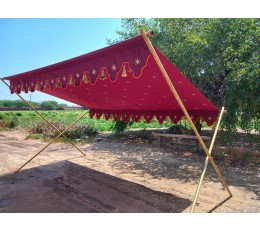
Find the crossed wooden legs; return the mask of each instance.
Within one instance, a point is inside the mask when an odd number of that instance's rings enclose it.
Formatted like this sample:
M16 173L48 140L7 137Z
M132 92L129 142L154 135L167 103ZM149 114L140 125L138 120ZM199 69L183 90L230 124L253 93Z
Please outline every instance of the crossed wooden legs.
M37 156L54 142L61 136L62 136L68 140L77 150L85 156L86 156L84 152L80 149L70 140L66 137L64 133L68 130L74 125L83 117L89 112L87 111L81 116L73 123L62 132L57 128L48 120L28 102L19 94L15 92L16 95L22 100L32 109L45 121L54 129L60 134L54 138L51 142L42 149L35 155L31 158L19 168L14 172L16 172L20 171L22 168ZM10 87L7 82L3 79L1 79L4 84L9 88Z

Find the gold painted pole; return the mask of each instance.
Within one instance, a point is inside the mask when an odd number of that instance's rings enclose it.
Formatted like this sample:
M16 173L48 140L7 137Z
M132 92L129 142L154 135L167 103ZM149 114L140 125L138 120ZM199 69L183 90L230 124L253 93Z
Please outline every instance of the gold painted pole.
M57 136L48 144L35 155L31 158L19 168L14 172L17 173L19 171L27 164L31 161L43 151L48 147L54 142L62 135L74 125L84 116L86 116L84 115L88 112L86 112L81 116L73 123L62 132Z
M57 128L47 119L39 112L38 112L34 106L33 106L28 102L21 96L16 92L14 93L21 99L32 109L45 121L54 129L60 133L61 135L61 131ZM67 139L77 150L85 156L86 156L83 151L76 146L71 140L66 137L66 135L63 135L63 137ZM5 80L1 78L2 81L9 89L10 87L6 82Z
M192 205L191 210L190 212L193 213L194 211L198 196L199 196L200 191L202 184L206 171L209 159L207 155L204 165L204 168L200 178L199 184L198 184L197 188ZM211 154L215 141L217 134L220 123L221 120L224 112L224 107L222 107L217 124L212 138L209 150L210 155Z
M227 183L225 182L224 178L221 173L214 161L206 146L197 130L188 113L178 94L171 81L155 50L151 42L144 31L145 30L141 30L141 34L151 53L157 65L164 77L170 89L179 105L183 112L186 118L193 130L198 139L201 146L208 157L223 185L227 190L232 197L232 194L228 187Z

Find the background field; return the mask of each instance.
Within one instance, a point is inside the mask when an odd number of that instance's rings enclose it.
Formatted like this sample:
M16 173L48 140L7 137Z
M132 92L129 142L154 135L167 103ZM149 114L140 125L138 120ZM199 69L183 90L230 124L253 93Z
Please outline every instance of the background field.
M44 121L35 112L31 111L10 111L8 112L0 112L0 121L9 121L14 120L17 125L22 128L28 128L34 123L38 121ZM50 121L58 122L67 125L69 125L82 115L84 112L84 110L67 110L63 111L55 110L49 111L40 111L40 113ZM96 118L90 119L88 114L82 118L77 124L82 124L87 126L91 126L95 127L99 131L111 131L113 126L115 122L113 119L107 120L103 118L97 120ZM144 129L149 128L160 128L169 127L173 125L170 120L166 120L163 124L160 124L155 120L148 124L144 121L141 120L139 123L134 123L128 128L140 128Z

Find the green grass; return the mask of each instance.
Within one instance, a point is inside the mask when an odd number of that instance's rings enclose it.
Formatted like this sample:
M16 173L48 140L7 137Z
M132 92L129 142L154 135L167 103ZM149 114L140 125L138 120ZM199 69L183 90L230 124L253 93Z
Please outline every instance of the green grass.
M18 127L23 128L28 128L32 126L35 122L40 121L44 121L38 114L33 111L9 111L7 112L0 112L0 126L2 121L9 121L13 118L16 117L18 121ZM84 111L78 110L57 111L53 110L54 111L40 111L40 113L50 121L56 121L65 125L69 125L72 123L84 113ZM115 122L113 119L107 120L102 117L98 120L96 118L90 119L88 114L82 118L77 124L87 125L92 126L99 131L111 131L113 126ZM169 127L173 125L170 120L165 120L164 124L159 124L155 119L149 124L141 120L139 123L135 123L126 129L135 128L145 129L152 128L162 128Z
M26 139L42 139L43 137L43 135L41 134L30 134L28 135L27 135Z

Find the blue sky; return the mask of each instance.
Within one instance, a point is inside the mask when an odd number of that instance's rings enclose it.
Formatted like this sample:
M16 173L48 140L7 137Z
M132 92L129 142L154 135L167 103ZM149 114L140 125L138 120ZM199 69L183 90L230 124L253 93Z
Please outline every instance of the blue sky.
M52 19L48 18L36 19L31 18L11 19L5 19L0 19L0 77L4 77L38 68L90 52L107 46L107 39L115 39L119 37L114 31L121 29L121 18L110 18L60 19ZM21 94L25 99L39 102L46 100L55 100L61 103L73 104L37 91L30 96L30 94ZM13 100L20 99L14 94L11 95L8 88L0 81L0 100L9 99Z

